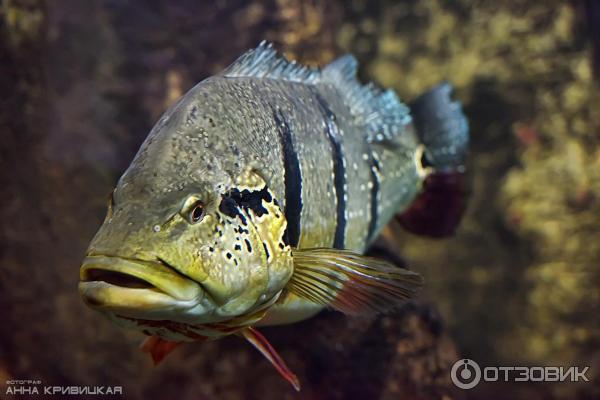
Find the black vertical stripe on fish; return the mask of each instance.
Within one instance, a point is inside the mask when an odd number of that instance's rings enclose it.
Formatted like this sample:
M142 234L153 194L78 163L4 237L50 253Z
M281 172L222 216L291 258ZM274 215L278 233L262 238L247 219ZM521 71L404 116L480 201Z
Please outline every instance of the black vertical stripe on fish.
M336 227L333 245L334 248L343 249L345 245L346 211L347 187L345 166L343 149L340 140L340 133L336 122L334 113L332 112L327 103L317 92L315 94L325 120L325 131L330 141L332 150L333 166L334 184L336 192Z
M378 195L380 188L379 176L378 176L380 169L380 165L374 154L371 151L371 156L369 160L370 166L371 187L370 196L370 219L368 227L367 239L366 243L370 243L373 238L378 222Z
M285 243L294 247L298 245L300 234L300 223L302 207L303 207L301 194L302 192L302 179L300 167L300 163L297 152L294 147L291 130L281 111L276 109L273 113L281 143L283 155L284 167L285 203L285 215L287 222L287 226L284 235L284 239Z

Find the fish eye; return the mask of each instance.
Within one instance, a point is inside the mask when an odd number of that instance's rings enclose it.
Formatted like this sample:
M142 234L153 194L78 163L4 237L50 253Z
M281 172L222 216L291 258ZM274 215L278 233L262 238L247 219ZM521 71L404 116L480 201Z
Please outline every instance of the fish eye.
M194 203L189 214L189 221L192 223L196 223L200 221L204 217L205 213L204 205L199 201L195 202L197 203Z
M191 224L195 224L201 221L205 217L206 213L206 203L198 198L200 197L195 195L191 195L185 200L183 205L180 211L180 215L185 219Z

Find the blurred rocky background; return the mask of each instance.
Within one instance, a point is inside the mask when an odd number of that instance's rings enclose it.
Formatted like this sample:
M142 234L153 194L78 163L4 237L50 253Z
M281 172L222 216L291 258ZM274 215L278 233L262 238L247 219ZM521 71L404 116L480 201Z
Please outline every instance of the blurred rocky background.
M600 397L600 94L596 77L600 77L600 5L595 0L538 2L519 0L300 1L296 0L141 1L7 0L0 2L0 267L0 397L5 398L7 379L39 379L46 385L122 385L127 398L233 399L454 398L575 399ZM118 329L82 304L77 293L78 267L88 243L103 218L106 196L155 121L169 104L200 80L216 72L263 39L271 40L290 57L321 66L344 52L353 52L361 62L361 78L392 87L407 101L444 78L454 84L470 120L472 134L470 202L465 219L454 237L444 240L422 239L390 225L382 241L427 278L427 289L419 301L394 314L374 320L351 319L329 312L294 326L263 329L304 384L297 395L256 351L235 337L207 344L183 346L157 368L136 348L141 335ZM453 362L467 356L484 365L589 365L589 383L485 383L467 392L454 389L448 373Z

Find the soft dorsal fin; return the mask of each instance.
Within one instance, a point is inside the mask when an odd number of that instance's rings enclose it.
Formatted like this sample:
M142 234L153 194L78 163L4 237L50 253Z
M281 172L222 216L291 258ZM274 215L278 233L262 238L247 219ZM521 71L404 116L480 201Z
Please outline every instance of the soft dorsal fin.
M357 60L350 54L345 55L333 61L322 69L308 67L287 59L276 51L271 43L263 41L254 49L250 50L242 55L220 74L224 77L251 77L275 79L303 83L312 85L327 84L335 87L354 116L359 124L364 125L369 140L374 141L390 140L404 131L405 125L411 122L408 106L402 103L393 90L383 90L371 83L364 85L357 80Z
M411 123L411 118L408 107L402 103L396 94L392 89L383 90L372 83L364 85L357 80L357 61L354 56L347 54L333 61L323 69L321 81L332 84L342 94L353 115L366 127L370 141L378 141L389 140L403 132L405 125Z

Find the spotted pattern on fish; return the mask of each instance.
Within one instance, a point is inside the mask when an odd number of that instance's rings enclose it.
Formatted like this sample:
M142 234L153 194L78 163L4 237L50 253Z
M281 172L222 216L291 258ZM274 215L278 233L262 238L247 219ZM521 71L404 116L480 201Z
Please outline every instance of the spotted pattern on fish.
M241 210L252 210L256 216L261 216L269 211L262 206L262 201L270 202L272 197L267 188L263 187L260 191L252 191L245 189L242 191L236 188L231 189L228 193L222 195L222 200L220 204L219 209L222 213L230 217L240 217L242 224L246 226L247 222Z

